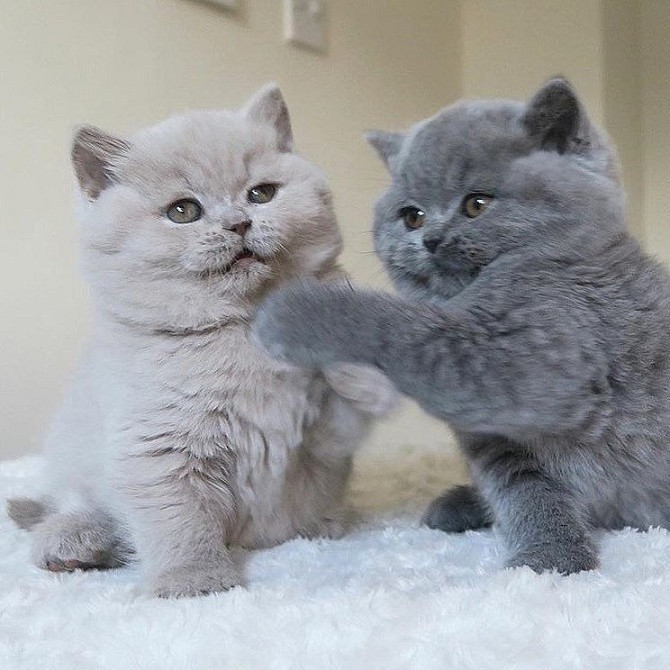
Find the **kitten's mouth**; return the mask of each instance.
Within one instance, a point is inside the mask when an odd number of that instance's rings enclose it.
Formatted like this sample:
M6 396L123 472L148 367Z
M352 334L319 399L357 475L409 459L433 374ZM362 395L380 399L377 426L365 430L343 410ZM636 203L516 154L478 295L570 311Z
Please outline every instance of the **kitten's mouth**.
M265 260L247 249L243 249L232 261L228 269L245 269L256 263L262 264L266 264Z

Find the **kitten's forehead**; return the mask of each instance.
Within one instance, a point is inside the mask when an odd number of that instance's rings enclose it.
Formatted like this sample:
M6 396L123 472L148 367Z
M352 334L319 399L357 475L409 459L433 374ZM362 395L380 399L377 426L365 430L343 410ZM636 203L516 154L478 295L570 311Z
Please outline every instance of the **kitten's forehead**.
M396 170L404 183L410 190L428 194L450 189L457 190L465 185L473 171L493 171L512 158L527 153L531 148L530 142L523 130L520 121L524 108L523 104L512 101L466 101L448 108L414 127L410 133L399 157Z
M168 119L139 133L131 139L132 148L129 154L126 169L131 178L142 180L170 179L187 181L197 188L218 188L233 187L246 179L250 163L259 156L276 153L272 134L269 129L252 124L239 114L225 111L199 111Z

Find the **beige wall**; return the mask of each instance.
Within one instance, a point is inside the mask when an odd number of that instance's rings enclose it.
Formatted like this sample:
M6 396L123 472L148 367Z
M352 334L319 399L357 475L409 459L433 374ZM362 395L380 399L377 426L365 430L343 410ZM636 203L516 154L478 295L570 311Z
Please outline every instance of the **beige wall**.
M630 228L638 237L643 238L644 186L642 176L642 136L640 51L639 40L640 3L636 0L464 0L462 13L463 91L466 97L505 97L527 99L546 78L558 74L566 75L575 85L593 119L606 127L618 147L628 194Z
M0 0L3 34L0 44L0 250L1 314L0 343L0 457L8 457L38 448L40 436L89 326L87 297L76 268L76 230L72 215L72 181L67 154L73 125L85 121L124 133L183 109L237 105L268 79L280 82L292 110L297 139L302 152L323 166L331 178L346 239L345 265L362 281L381 281L382 274L370 251L370 206L385 182L384 171L360 137L370 127L403 127L459 96L459 52L458 3L435 0L338 0L330 2L330 49L326 56L286 46L282 41L281 4L278 0L241 0L241 12L230 14L190 0L20 0ZM405 413L377 435L377 443L445 439L445 432L414 412Z
M642 99L644 138L645 227L646 245L649 251L666 263L670 264L670 217L668 204L670 200L670 3L666 0L643 0L641 21L642 67Z

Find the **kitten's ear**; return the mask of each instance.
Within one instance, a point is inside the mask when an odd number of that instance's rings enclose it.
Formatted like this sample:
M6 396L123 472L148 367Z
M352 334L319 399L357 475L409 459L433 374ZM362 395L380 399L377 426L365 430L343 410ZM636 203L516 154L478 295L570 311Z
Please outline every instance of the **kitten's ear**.
M528 104L523 119L523 123L529 134L536 139L543 149L553 150L564 153L577 138L583 124L581 117L585 114L574 90L571 85L565 78L557 77L545 83L533 97Z
M368 142L375 150L387 167L389 167L392 160L399 152L402 146L405 137L403 133L379 131L370 131L365 134L365 138Z
M243 112L250 120L273 127L276 131L277 141L277 147L280 152L291 152L293 148L293 136L288 109L280 90L276 84L271 83L259 90L244 106Z
M72 163L81 189L91 199L96 199L114 180L114 166L122 156L126 154L130 147L129 143L124 140L111 136L92 126L82 126L76 131L73 141L71 152Z

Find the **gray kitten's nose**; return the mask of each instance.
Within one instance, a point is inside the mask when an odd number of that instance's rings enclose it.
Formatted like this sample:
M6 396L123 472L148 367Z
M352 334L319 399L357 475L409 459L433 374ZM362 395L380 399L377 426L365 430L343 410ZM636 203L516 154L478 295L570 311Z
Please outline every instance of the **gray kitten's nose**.
M434 253L441 241L441 238L436 237L424 236L423 239L423 244L430 253Z
M251 226L251 220L245 219L246 220L231 222L225 222L222 226L227 230L229 230L241 236L244 236Z

